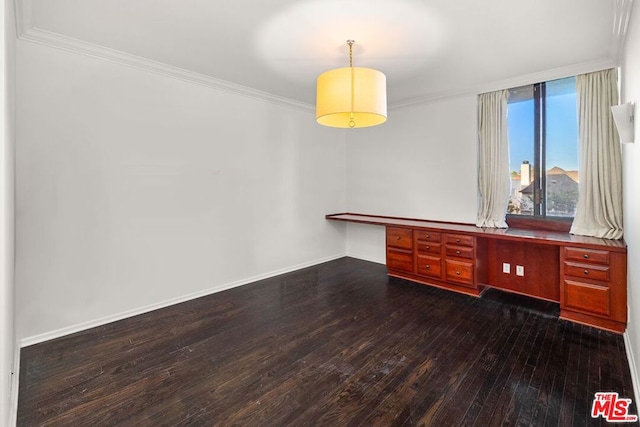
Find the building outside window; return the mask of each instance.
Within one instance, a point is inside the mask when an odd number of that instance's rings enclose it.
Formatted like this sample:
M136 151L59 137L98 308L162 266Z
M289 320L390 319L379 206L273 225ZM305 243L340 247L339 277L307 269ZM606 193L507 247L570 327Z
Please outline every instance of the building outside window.
M511 186L507 214L536 218L573 218L577 207L579 179L578 160L578 133L575 78L571 77L511 89L508 106L508 126Z

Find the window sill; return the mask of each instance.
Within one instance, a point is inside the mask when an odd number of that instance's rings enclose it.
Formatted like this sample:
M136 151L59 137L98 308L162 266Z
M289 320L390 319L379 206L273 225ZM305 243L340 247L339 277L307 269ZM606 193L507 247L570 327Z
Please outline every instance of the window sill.
M507 225L511 228L517 228L535 230L553 231L560 232L569 232L574 218L553 218L555 219L544 218L524 217L517 215L507 215L506 218Z

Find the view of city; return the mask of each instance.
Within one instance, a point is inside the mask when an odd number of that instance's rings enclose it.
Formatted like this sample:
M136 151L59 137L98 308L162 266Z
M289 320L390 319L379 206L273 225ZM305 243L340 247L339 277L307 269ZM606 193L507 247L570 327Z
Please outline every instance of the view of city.
M579 180L578 159L578 134L575 77L550 81L545 84L543 100L539 100L543 117L540 121L544 127L536 132L535 125L535 99L534 84L511 90L508 108L508 129L510 160L511 190L507 210L509 214L554 216L559 217L574 217L577 205ZM534 212L535 189L536 170L546 171L546 187L540 196L546 203L546 212ZM540 157L545 163L536 167L534 161L536 148L542 151ZM543 135L542 141L536 141L536 135Z
M547 216L565 216L574 217L577 206L579 177L577 170L568 171L556 166L547 171L546 176L546 190ZM522 165L520 171L511 171L511 189L508 206L508 214L533 215L534 199L534 195L533 172L530 164L525 161Z

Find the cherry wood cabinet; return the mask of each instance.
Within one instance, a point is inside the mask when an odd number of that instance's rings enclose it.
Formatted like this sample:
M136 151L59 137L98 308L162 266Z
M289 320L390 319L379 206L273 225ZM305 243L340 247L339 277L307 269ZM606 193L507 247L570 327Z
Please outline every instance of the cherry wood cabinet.
M561 316L567 319L595 325L607 329L614 329L621 324L626 324L627 319L626 306L626 254L607 250L575 247L564 247L561 252L560 265L562 280L561 289Z
M413 273L414 269L413 242L413 233L411 229L392 227L387 227L386 232L386 251L387 267L391 270L407 273Z
M474 237L463 235L445 234L445 244L444 248L445 256L445 271L446 273L445 280L454 284L471 288L477 290L478 288L476 269L476 255L475 251L476 241Z
M486 251L477 252L478 243L475 237L463 234L443 233L437 230L429 229L418 229L407 227L387 226L386 231L386 259L389 275L404 278L423 283L477 296L480 292L479 283L486 282L486 256Z
M439 280L443 279L443 261L442 254L441 233L428 230L413 230L415 246L415 252L416 274L427 278Z
M627 328L627 249L623 240L611 240L572 235L564 232L520 229L487 229L468 224L354 214L331 214L326 219L386 226L386 261L389 275L480 297L485 288L491 287L559 303L561 318L621 333ZM524 274L516 275L516 267L520 267ZM509 264L509 272L504 271L503 264Z

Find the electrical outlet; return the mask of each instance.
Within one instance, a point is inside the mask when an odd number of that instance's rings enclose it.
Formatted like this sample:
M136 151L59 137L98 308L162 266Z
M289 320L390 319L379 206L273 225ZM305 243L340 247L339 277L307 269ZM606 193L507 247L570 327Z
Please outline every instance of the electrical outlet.
M509 274L510 272L510 264L508 263L503 263L503 273Z
M524 276L524 266L518 266L520 265L516 266L516 275L519 276Z

